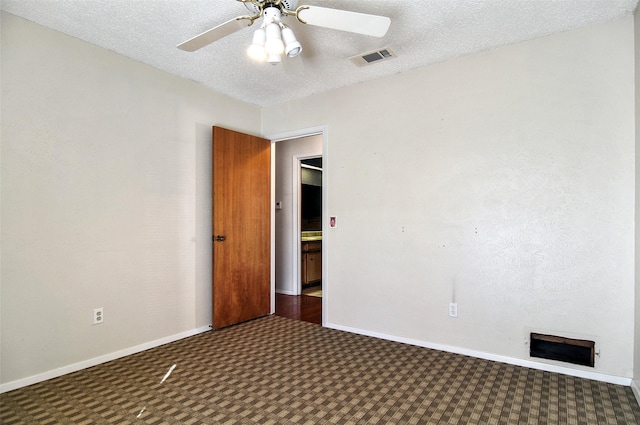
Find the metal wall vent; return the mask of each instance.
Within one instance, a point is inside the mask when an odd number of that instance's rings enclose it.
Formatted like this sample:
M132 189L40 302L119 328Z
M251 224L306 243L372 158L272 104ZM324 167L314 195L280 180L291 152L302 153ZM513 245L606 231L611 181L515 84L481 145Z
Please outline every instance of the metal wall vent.
M530 356L535 357L561 361L581 365L595 367L595 341L575 339L558 336L530 333Z
M351 57L350 60L359 66L364 66L379 62L385 60L392 59L398 56L389 48L382 48L384 49L369 52Z

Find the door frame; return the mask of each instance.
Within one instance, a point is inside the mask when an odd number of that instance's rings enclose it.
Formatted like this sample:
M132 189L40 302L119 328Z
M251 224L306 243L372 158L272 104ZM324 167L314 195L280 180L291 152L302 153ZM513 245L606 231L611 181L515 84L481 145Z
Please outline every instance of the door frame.
M302 196L301 190L302 180L301 175L302 161L306 159L323 158L324 155L310 154L293 155L292 178L292 223L293 231L292 233L293 241L292 245L294 248L292 255L292 276L295 276L294 295L302 295L301 256L302 245L300 236L301 232L301 224L302 216L301 212ZM324 222L324 196L323 199L323 208L322 225ZM324 184L324 169L322 183Z
M330 244L330 239L328 221L324 219L329 216L327 211L328 175L326 171L328 162L328 125L314 127L263 136L271 141L272 145L278 142L310 136L322 135L322 155L323 159L322 190L323 201L322 206L322 214L323 218L322 227L323 234L322 255L322 282L323 288L322 311L322 327L327 323L327 307L329 303L329 289L327 259L327 248ZM300 230L300 218L299 203L300 179L299 175L292 184L299 186L293 193L293 203L298 206L293 212L292 220L294 245L297 249L294 253L293 273L297 278L297 286L300 291L300 252L301 245L299 236ZM275 214L271 214L271 314L275 313L275 227ZM275 211L275 207L276 149L271 148L271 212ZM294 162L298 162L297 169L299 171L300 160L310 156L294 157Z

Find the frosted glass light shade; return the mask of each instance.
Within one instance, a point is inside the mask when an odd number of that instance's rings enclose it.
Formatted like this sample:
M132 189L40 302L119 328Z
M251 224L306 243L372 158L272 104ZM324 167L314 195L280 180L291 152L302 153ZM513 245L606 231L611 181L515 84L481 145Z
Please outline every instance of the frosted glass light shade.
M280 27L276 23L271 23L266 26L266 37L265 48L268 55L281 55L284 51L284 44L281 37Z
M266 61L271 64L275 65L282 62L282 56L280 55L273 55L269 54L267 57Z
M282 37L285 47L285 54L289 57L294 57L300 54L302 50L302 46L297 40L293 32L290 28L286 27L282 29Z
M267 57L267 53L265 48L266 34L264 28L258 28L254 33L252 43L247 50L248 56L257 61L265 61Z

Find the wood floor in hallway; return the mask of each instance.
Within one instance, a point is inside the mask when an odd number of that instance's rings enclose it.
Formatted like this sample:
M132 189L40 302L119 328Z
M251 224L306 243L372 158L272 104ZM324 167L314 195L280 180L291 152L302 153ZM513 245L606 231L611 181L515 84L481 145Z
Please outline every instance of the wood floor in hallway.
M317 324L322 324L322 298L320 297L305 295L300 295L296 296L292 295L276 294L276 315Z

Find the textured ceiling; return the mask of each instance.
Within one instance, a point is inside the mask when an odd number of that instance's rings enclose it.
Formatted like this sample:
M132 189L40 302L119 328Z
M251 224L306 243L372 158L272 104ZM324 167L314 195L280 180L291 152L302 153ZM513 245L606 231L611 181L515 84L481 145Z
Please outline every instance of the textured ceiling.
M290 16L283 21L294 30L304 49L300 56L277 65L253 63L245 54L257 24L243 29L198 51L191 53L178 50L175 45L234 17L247 14L246 6L235 0L0 0L0 9L121 54L172 74L196 81L219 92L250 103L264 106L304 97L336 88L390 75L452 58L617 18L634 12L639 0L373 0L361 1L339 0L300 0L299 3L388 16L392 25L384 38L377 38L300 24ZM356 67L348 57L389 46L397 54L397 58L364 67Z

